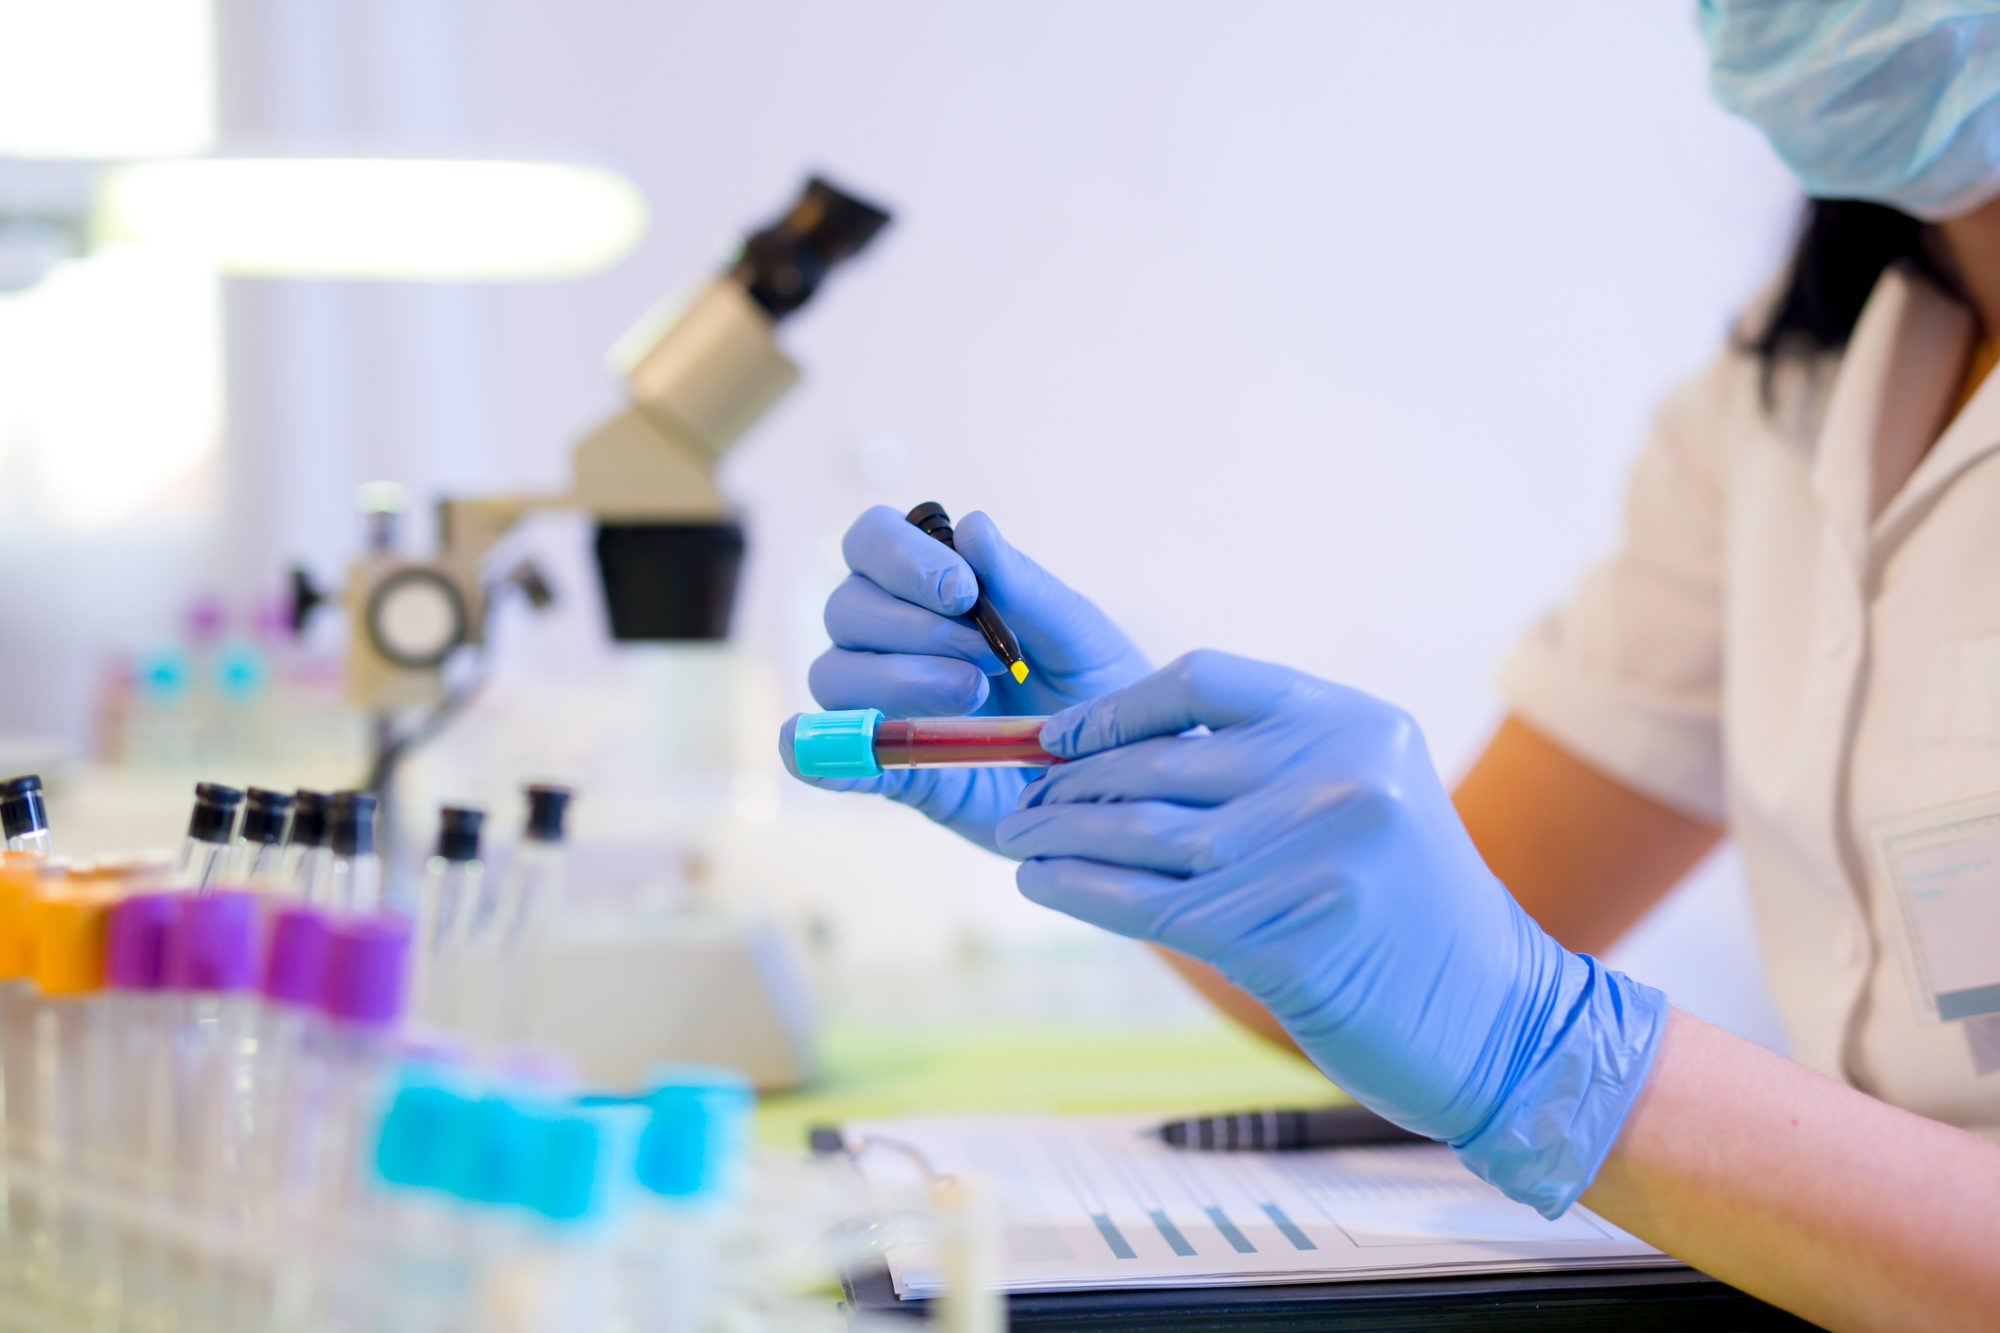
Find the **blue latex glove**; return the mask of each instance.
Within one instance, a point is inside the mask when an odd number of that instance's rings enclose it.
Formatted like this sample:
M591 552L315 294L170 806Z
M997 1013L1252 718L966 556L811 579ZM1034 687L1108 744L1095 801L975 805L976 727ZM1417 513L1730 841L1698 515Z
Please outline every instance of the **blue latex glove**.
M975 511L955 526L956 552L919 530L893 509L879 505L863 513L843 536L843 554L852 573L829 597L824 618L833 646L812 665L808 681L814 697L826 710L875 708L892 717L1049 714L1142 678L1150 666L1130 641L1099 609L1007 543L989 517ZM1020 769L892 770L872 779L803 779L829 789L877 792L906 805L991 850L995 823L1015 808L1031 773ZM1021 644L1031 674L1016 684L965 615L982 587ZM793 719L781 728L780 752L796 777L792 756Z
M1419 730L1407 715L1367 695L1271 665L1204 651L1184 658L1133 686L1051 718L1042 744L1073 762L1048 769L997 831L1001 850L1026 859L1017 876L1026 897L1111 930L1204 959L1264 1004L1322 1070L1357 1099L1399 1124L1451 1144L1473 1171L1552 1218L1562 1212L1592 1180L1650 1069L1667 1011L1665 996L1558 944L1526 915L1483 863L1435 773Z

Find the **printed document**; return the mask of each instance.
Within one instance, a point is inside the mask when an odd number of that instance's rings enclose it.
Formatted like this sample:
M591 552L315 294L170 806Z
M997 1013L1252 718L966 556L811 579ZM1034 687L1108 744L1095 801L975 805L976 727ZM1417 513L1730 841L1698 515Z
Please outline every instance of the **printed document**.
M1672 1259L1579 1206L1550 1222L1471 1174L1443 1146L1423 1144L1274 1153L1216 1153L1170 1148L1147 1133L1158 1117L909 1118L848 1124L843 1132L866 1182L879 1199L910 1198L923 1185L923 1172L966 1177L981 1186L998 1214L1001 1286L1019 1292L1302 1282L1672 1264ZM897 1295L913 1299L939 1294L941 1279L934 1242L914 1232L886 1256Z

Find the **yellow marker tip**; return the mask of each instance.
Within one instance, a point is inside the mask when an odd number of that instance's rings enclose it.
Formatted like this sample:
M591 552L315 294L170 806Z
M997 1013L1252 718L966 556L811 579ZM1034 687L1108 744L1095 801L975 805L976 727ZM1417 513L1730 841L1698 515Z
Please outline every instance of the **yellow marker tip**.
M1017 683L1024 683L1029 675L1028 665L1023 661L1015 661L1009 668L1011 674Z

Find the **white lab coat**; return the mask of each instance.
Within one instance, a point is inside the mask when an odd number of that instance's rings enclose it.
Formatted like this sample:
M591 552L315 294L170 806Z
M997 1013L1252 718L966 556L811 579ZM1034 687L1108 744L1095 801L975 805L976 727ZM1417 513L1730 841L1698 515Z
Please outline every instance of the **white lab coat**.
M1925 1025L1907 985L1893 891L1880 884L1869 832L1879 821L2000 792L2000 373L1946 426L1975 331L1970 313L1916 278L1892 270L1874 289L1846 351L1782 371L1767 410L1754 358L1731 349L1666 402L1635 467L1620 546L1517 649L1500 678L1515 711L1583 759L1674 807L1726 826L1742 853L1772 993L1800 1062L1923 1115L1989 1131L2000 1124L2000 1015Z

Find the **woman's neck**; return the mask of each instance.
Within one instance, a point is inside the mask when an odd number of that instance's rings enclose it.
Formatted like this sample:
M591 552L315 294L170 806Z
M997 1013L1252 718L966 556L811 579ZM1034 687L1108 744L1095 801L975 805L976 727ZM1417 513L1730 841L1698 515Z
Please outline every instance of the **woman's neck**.
M1962 290L1975 313L1978 327L1973 346L1969 349L1963 379L1952 414L1964 408L2000 361L2000 198L1972 212L1937 224L1937 231Z
M1955 273L1978 318L1982 338L1993 338L2000 330L2000 199L1996 199L1971 212L1937 224L1937 231L1943 242Z

